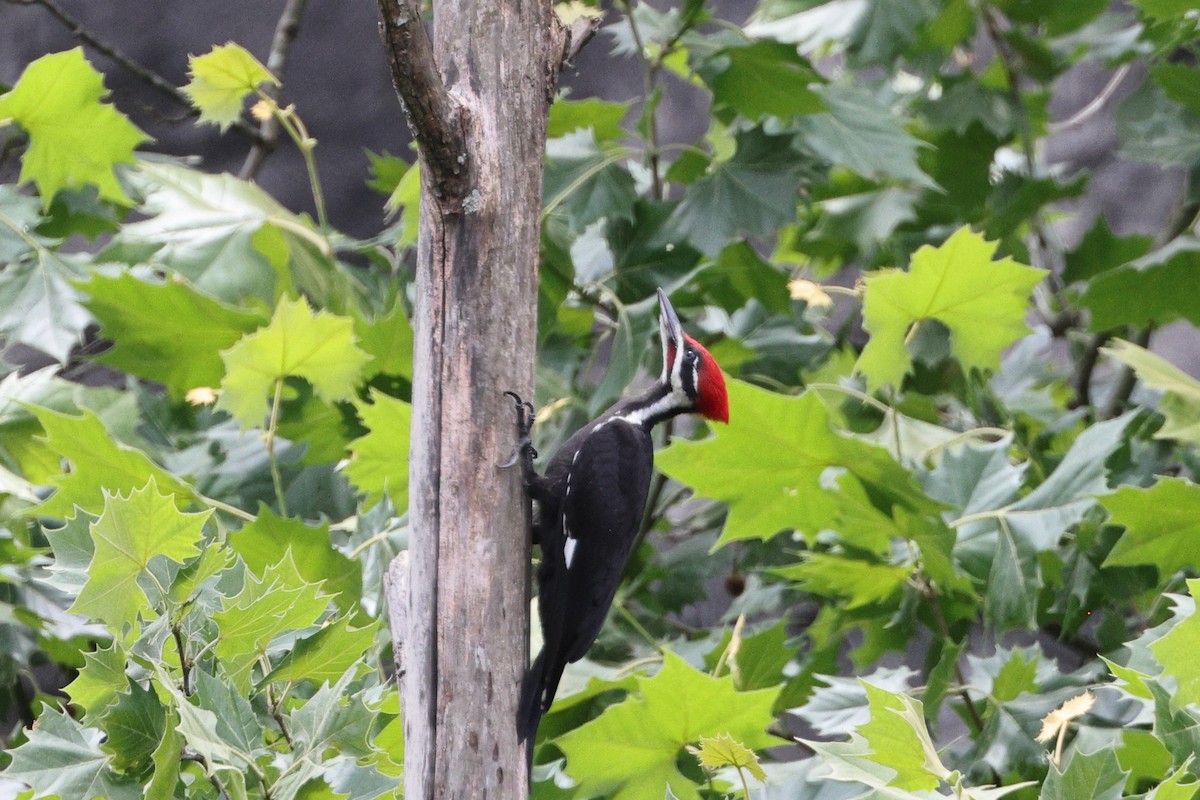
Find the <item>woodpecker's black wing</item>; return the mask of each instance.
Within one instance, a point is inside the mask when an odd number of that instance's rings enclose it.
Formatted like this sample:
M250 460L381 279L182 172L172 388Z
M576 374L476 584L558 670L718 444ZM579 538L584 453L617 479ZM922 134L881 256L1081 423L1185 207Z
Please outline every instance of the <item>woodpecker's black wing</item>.
M532 667L526 687L525 731L531 737L541 713L549 708L565 665L585 656L603 624L625 568L639 528L648 493L653 464L653 443L645 427L612 417L591 430L574 454L567 475L557 520L543 520L542 563L539 572L539 609L544 638L543 650Z

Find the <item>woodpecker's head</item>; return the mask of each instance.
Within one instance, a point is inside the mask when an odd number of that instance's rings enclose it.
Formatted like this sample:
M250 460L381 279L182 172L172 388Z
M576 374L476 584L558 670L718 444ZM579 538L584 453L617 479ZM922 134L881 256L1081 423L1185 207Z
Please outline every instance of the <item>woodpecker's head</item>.
M662 382L670 387L673 393L686 397L693 411L711 420L729 423L728 397L723 374L711 354L699 343L684 333L679 319L663 290L658 288L658 298L660 309L660 334L662 343L664 364Z

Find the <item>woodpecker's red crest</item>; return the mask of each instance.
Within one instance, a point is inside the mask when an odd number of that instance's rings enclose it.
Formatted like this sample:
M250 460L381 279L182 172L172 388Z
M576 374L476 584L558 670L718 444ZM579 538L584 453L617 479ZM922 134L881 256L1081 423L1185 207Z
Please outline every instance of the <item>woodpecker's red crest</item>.
M726 423L729 419L728 397L723 373L712 355L697 341L684 333L679 319L664 291L660 287L658 294L660 309L660 333L664 356L662 382L669 385L673 391L686 395L693 403L695 412L709 419Z

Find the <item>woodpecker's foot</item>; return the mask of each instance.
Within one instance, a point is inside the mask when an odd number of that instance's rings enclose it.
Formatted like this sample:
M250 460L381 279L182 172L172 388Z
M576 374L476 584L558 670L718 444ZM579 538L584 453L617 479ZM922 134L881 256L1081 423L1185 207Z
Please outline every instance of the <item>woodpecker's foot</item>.
M505 391L504 394L514 399L519 440L510 458L499 467L508 468L523 462L526 473L532 471L532 462L539 456L532 444L531 434L535 416L534 406L512 391Z

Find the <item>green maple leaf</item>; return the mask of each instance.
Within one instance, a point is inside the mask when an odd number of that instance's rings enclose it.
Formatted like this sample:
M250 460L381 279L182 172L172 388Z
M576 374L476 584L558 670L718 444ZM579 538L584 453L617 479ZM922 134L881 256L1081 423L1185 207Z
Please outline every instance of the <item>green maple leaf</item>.
M896 775L888 782L890 786L907 790L934 790L950 772L941 762L926 726L921 702L900 693L894 693L863 681L869 702L870 720L859 728L859 732L866 740L872 752L864 757L894 771Z
M727 766L745 770L761 781L767 781L767 775L761 765L757 754L727 734L712 737L701 737L700 746L694 753L703 767L710 770L717 770Z
M1151 488L1124 486L1114 493L1100 498L1100 503L1112 514L1112 522L1127 528L1105 560L1104 566L1152 564L1158 568L1160 582L1164 582L1181 569L1200 566L1200 558L1196 557L1195 542L1200 533L1200 486L1184 478L1161 477Z
M732 420L728 426L714 426L714 437L698 442L676 440L656 457L658 465L666 474L694 488L698 494L728 503L729 515L717 545L748 538L768 539L784 529L796 529L811 537L824 528L832 526L843 510L839 495L822 484L822 475L829 467L849 471L839 481L859 481L895 503L918 509L936 509L937 505L924 496L909 472L892 459L883 448L837 434L831 427L826 408L814 393L791 397L770 392L734 379L727 382Z
M1171 708L1180 708L1190 703L1200 702L1200 662L1196 658L1196 653L1200 651L1200 615L1192 613L1177 624L1161 638L1148 645L1158 663L1162 665L1164 674L1176 677L1179 686L1171 699ZM1200 598L1200 579L1187 579L1187 586L1192 598Z
M773 720L771 709L778 692L777 688L737 693L731 677L715 678L694 669L676 655L666 651L662 668L653 678L639 678L639 693L607 709L597 718L554 740L567 757L566 771L578 782L578 797L604 795L614 800L661 800L667 787L681 800L700 798L695 784L678 771L676 763L682 749L702 738L726 734L752 749L766 747L774 741L765 731Z
M39 515L65 519L74 515L76 507L93 514L99 514L106 504L105 495L141 489L151 477L159 488L175 496L177 504L185 504L192 493L181 481L152 462L143 452L119 443L110 437L103 422L92 411L85 409L82 416L65 415L45 408L33 407L33 412L47 435L47 447L71 463L70 470L48 480L57 490L35 510Z
M32 798L55 797L89 800L100 797L109 800L138 800L141 796L141 783L122 779L111 767L111 757L101 750L99 744L103 737L101 731L82 727L65 713L52 708L46 708L38 718L36 727L30 731L28 741L11 751L12 761L0 776L28 784L33 790Z
M1187 443L1200 444L1200 383L1166 360L1137 345L1117 339L1108 347L1102 348L1102 352L1127 364L1148 387L1164 392L1158 409L1166 418L1165 425L1155 433L1155 438L1175 439Z
M278 84L278 80L252 55L238 44L230 42L224 45L215 46L206 55L189 57L190 82L182 88L200 112L200 121L218 124L223 132L240 117L245 98L256 93L258 86L263 83Z
M363 627L353 629L350 625L350 616L345 616L327 625L315 634L299 641L293 649L265 679L269 682L281 681L292 682L308 680L319 686L325 681L336 682L362 655L373 644L378 624L374 621Z
M811 114L822 110L824 106L819 95L809 87L820 80L808 60L798 54L795 47L772 41L759 41L745 46L725 48L714 57L713 63L722 65L722 69L708 80L716 105L729 107L754 122L766 115L785 118L798 114Z
M301 577L290 552L280 562L267 568L261 578L248 571L242 590L235 596L226 600L223 609L212 616L220 631L215 652L224 663L230 680L243 694L250 689L252 670L259 658L265 656L272 639L281 633L314 625L326 610L330 598L321 592L321 584L307 582Z
M1003 349L1030 331L1024 319L1029 293L1047 272L1020 264L1010 258L992 261L997 245L964 227L957 231L940 247L923 246L913 256L909 271L881 270L865 277L864 328L872 335L855 367L866 376L872 388L887 384L898 385L913 364L907 345L916 325L927 320L938 320L951 330L951 352L965 368L996 369Z
M201 293L184 281L172 280L160 283L141 280L124 271L115 278L95 273L88 282L78 285L91 296L84 304L101 323L103 336L116 344L101 355L97 360L138 376L163 383L179 397L194 387L216 387L224 376L224 365L218 352L235 344L241 336L254 330L265 321L263 315L232 308Z
M1061 768L1052 763L1044 782L1039 800L1074 800L1087 797L1091 800L1118 800L1125 796L1123 790L1129 772L1121 768L1115 749L1106 748L1094 752L1086 753L1081 750L1074 750Z
M413 330L400 302L396 300L391 310L369 321L356 315L354 322L354 330L360 347L372 357L363 374L363 379L367 380L381 373L401 376L411 381L413 361Z
M313 312L306 301L282 298L269 324L255 332L242 337L234 346L220 353L227 370L217 408L227 411L246 428L261 425L268 410L268 397L274 390L276 382L290 376L303 377L311 383L317 395L328 402L347 399L353 394L357 377L370 357L356 346L352 320L322 311Z
M59 242L38 234L38 228L47 220L39 213L37 199L19 194L15 186L0 186L0 264L6 264L0 275L0 331L7 340L23 342L65 362L72 348L78 343L90 317L79 302L79 294L70 283L85 272L85 262L79 255L62 255L57 249Z
M330 261L321 261L320 279L300 281L311 272L312 252L330 253L328 240L314 229L312 222L287 210L258 186L226 174L209 174L168 162L142 160L130 174L130 181L145 199L139 210L148 218L124 224L97 260L149 265L185 276L197 290L228 303L240 304L249 296L269 303L292 287L324 298L340 281Z
M59 189L95 185L102 199L126 205L131 202L115 177L114 166L119 163L134 163L133 149L149 138L111 105L101 102L107 93L103 84L103 76L88 63L80 47L69 51L46 55L34 61L26 68L11 91L0 97L0 119L11 118L29 134L30 144L23 158L20 180L36 182L44 208L48 208Z
M98 647L95 651L83 654L84 666L80 669L76 678L65 689L73 705L85 709L87 722L93 723L103 718L108 710L117 703L118 693L124 691L128 685L126 673L126 656L118 641L114 640L107 649Z
M195 544L202 538L202 529L212 511L191 514L180 512L171 496L161 494L153 477L144 487L125 496L105 491L103 514L89 527L95 548L88 570L88 579L69 611L104 621L119 636L125 624L135 623L139 612L148 618L152 613L149 598L138 582L139 577L148 573L150 561L159 556L179 563L200 553Z
M367 493L367 504L377 503L385 495L391 499L393 507L403 512L408 506L408 450L411 422L411 405L372 389L372 404L358 403L357 407L369 432L350 443L351 459L345 470L347 476L358 489Z
M802 589L817 595L845 600L843 607L848 610L888 601L904 587L913 571L912 567L907 567L876 563L819 552L808 552L800 564L777 568L774 572L785 578L798 581Z
M280 563L290 551L300 577L313 584L324 582L322 590L332 595L339 608L346 610L358 603L362 593L361 564L350 559L332 546L328 523L313 527L298 519L279 517L269 507L260 504L255 520L229 535L229 544L255 575L263 575L269 566Z

